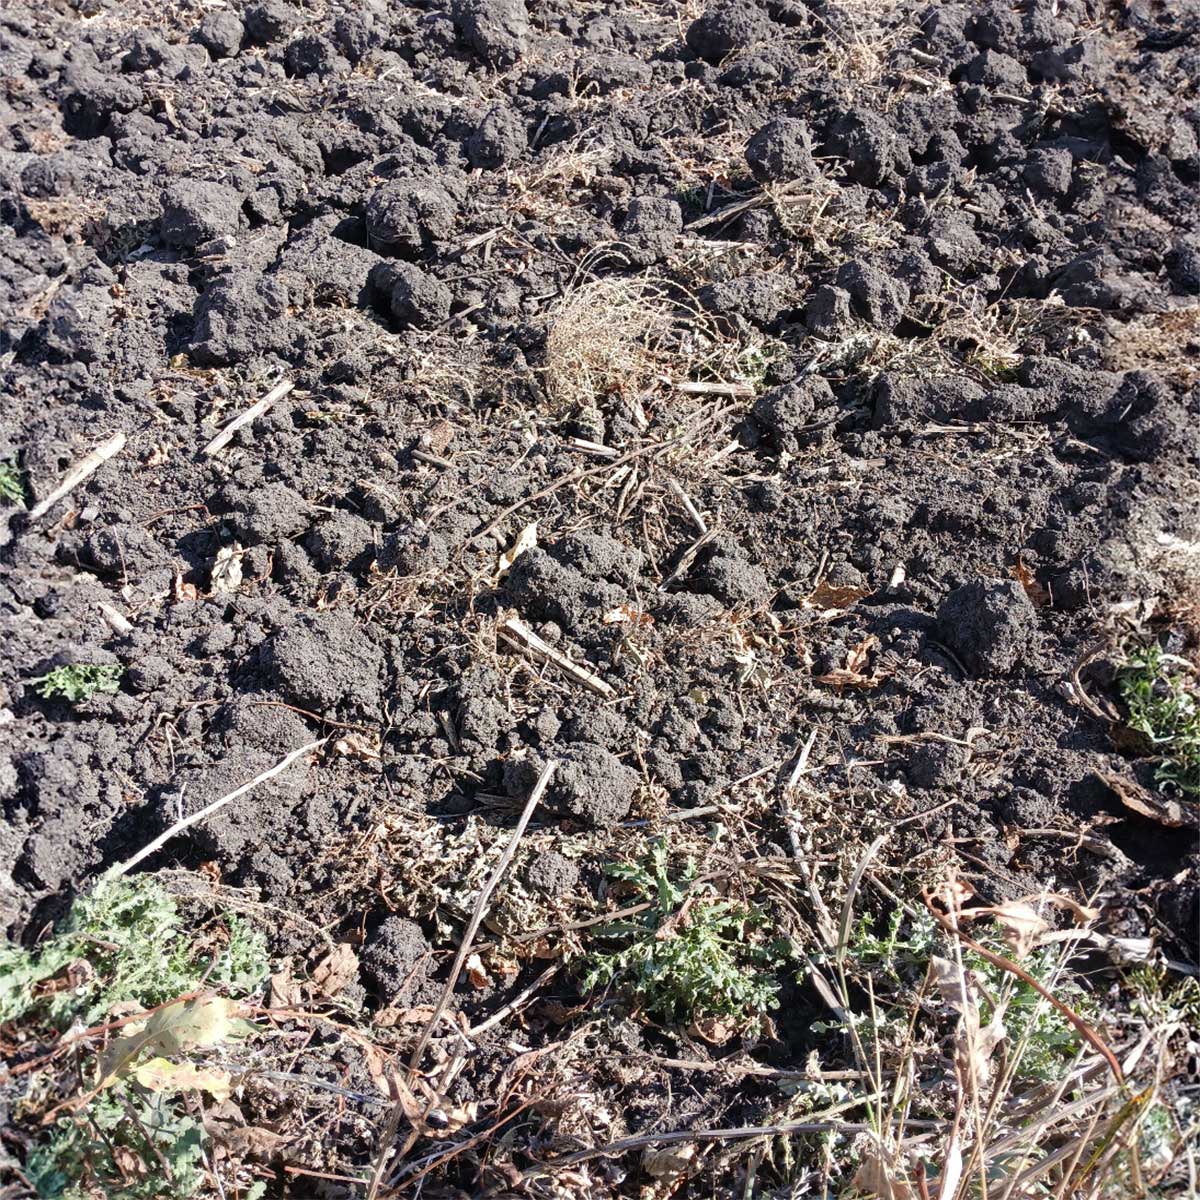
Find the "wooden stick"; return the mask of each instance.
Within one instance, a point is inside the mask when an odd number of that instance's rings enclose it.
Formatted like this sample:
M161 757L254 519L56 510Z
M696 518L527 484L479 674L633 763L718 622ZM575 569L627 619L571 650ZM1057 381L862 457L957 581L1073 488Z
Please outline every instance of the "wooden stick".
M615 693L613 688L599 676L571 660L548 644L525 625L519 618L511 617L499 624L498 632L502 639L515 648L541 660L553 663L576 682L603 697L612 698Z
M204 455L213 456L225 447L240 429L254 421L265 412L277 401L292 391L295 385L293 381L283 380L278 383L262 398L240 415L231 420L204 448Z
M132 631L133 625L127 618L111 605L102 601L97 604L102 616L114 632L121 635L127 634Z
M728 382L689 382L674 383L675 390L686 394L722 396L737 398L749 398L755 396L755 390L753 386L748 384Z
M28 520L32 522L41 518L58 502L89 477L102 465L121 451L127 441L124 433L119 432L112 435L70 469L58 486L29 512Z
M233 791L192 814L178 821L128 860L111 868L102 878L106 880L127 874L131 869L154 853L179 833L211 815L229 803L278 775L285 770L300 757L324 745L329 739L323 738L307 744L291 752L273 766Z

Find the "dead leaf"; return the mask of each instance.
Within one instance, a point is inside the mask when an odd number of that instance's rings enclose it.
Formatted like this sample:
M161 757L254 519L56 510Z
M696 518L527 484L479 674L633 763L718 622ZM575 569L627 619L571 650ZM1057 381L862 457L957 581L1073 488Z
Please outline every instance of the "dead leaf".
M902 1180L896 1152L876 1141L863 1151L852 1185L873 1200L917 1200L917 1194L911 1186Z
M1133 813L1168 827L1177 828L1189 824L1189 812L1191 822L1196 821L1192 805L1186 807L1178 802L1152 793L1133 780L1103 772L1097 772L1098 777L1117 795L1123 805Z
M867 663L870 652L879 646L879 639L874 635L869 635L850 650L846 658L845 669L849 672L860 674Z
M369 736L361 733L349 732L334 743L334 751L339 755L367 762L381 761L381 756L379 752L380 742L378 737L373 735Z
M1001 928L1014 957L1021 958L1040 944L1042 934L1050 930L1052 926L1028 903L1013 901L1000 905L974 909L962 914L964 918L991 915Z
M232 1000L212 993L167 1005L153 1012L143 1024L129 1025L130 1033L111 1044L100 1062L100 1087L106 1087L124 1075L145 1050L166 1057L176 1057L188 1050L214 1046L230 1038L256 1032L256 1027L241 1018L242 1007Z
M478 953L473 953L465 960L464 969L472 986L478 989L482 989L492 986L492 980L488 974Z
M878 686L888 677L889 672L879 670L868 676L864 672L871 651L878 647L879 641L875 635L869 635L848 652L846 659L845 666L816 677L817 682L840 688L848 687L866 689Z
M278 971L270 975L269 980L270 987L269 1002L272 1007L291 1009L299 1007L303 1002L303 993L302 984L293 976L293 961L290 956L283 960Z
M628 623L638 627L646 627L654 624L654 618L649 614L636 609L627 604L621 604L605 613L601 619L604 624Z
M655 1179L675 1179L684 1174L691 1172L696 1152L695 1143L683 1143L665 1147L661 1149L646 1148L641 1155L641 1167L646 1174Z
M537 546L537 522L535 521L522 529L511 546L499 556L497 570L499 576L505 575L522 554Z
M873 589L866 587L832 585L822 580L801 602L801 606L806 609L815 609L823 611L844 611L860 600L873 594Z
M173 593L176 602L193 601L199 599L199 592L195 585L184 581L182 571L177 567L174 572Z
M1011 569L1011 574L1019 583L1033 605L1037 607L1045 607L1050 605L1052 598L1050 593L1044 586L1037 582L1036 578L1019 554L1017 560Z
M288 1140L284 1135L261 1127L252 1126L230 1128L214 1134L214 1138L227 1148L234 1160L246 1157L264 1161L275 1158Z
M934 984L946 1004L961 1013L970 1003L964 974L955 962L935 955L931 957L929 970Z
M172 1092L190 1090L206 1091L218 1100L228 1099L232 1089L232 1077L230 1072L217 1068L203 1067L188 1061L174 1063L164 1057L154 1057L139 1065L132 1073L137 1083L153 1092Z
M359 965L358 958L352 947L346 943L339 943L313 968L312 980L320 994L328 998L334 997L348 985L358 979Z
M411 1007L388 1006L377 1013L373 1023L378 1026L388 1028L405 1025L425 1025L433 1018L435 1010L433 1006L425 1005Z
M235 594L241 586L243 576L241 558L244 549L236 542L230 547L222 547L218 551L210 573L210 589L213 594Z
M713 1045L722 1045L728 1042L738 1031L737 1023L728 1018L723 1018L714 1016L695 1021L688 1028L688 1032Z

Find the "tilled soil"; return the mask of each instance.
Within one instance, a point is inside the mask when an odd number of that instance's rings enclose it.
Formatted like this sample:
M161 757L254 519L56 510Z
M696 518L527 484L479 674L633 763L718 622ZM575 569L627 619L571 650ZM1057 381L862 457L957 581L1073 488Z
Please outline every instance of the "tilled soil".
M171 843L153 862L196 867L357 945L367 1006L437 993L478 878L478 839L498 845L544 761L560 764L520 862L542 924L583 914L632 830L690 828L716 812L764 856L789 853L774 799L814 730L804 780L824 806L808 818L867 837L900 821L904 854L955 854L989 898L1064 886L1103 896L1119 931L1195 949L1195 837L1125 808L1112 778L1153 783L1153 768L1117 747L1112 670L1125 637L1151 627L1195 652L1200 316L1200 22L1189 6L1080 0L937 4L720 0L711 7L498 1L176 5L85 3L7 6L0 16L0 287L0 458L18 466L31 507L102 439L123 432L124 448L42 517L0 508L1 908L11 934L30 936L106 866L320 735L326 747ZM122 665L121 691L76 704L42 699L28 681L67 661ZM675 1124L754 1107L713 1083L713 1097L674 1102ZM535 660L503 635L514 618L593 678ZM213 454L207 443L281 380L295 385ZM468 998L483 1018L531 980L520 978ZM624 1130L658 1117L662 1096L625 1100ZM306 953L305 932L281 922L274 950ZM536 542L507 567L499 558L534 521Z

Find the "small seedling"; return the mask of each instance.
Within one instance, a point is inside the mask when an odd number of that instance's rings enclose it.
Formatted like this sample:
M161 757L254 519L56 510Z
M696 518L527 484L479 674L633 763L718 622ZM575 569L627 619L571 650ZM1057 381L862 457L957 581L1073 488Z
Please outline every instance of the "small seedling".
M11 504L24 507L26 500L25 489L18 466L10 459L0 461L0 500L7 504Z
M1118 688L1128 711L1128 726L1147 739L1162 760L1155 775L1158 781L1190 794L1200 794L1200 694L1186 660L1167 653L1156 643L1131 653L1117 675Z
M638 897L650 902L648 910L606 928L602 937L622 943L618 950L593 954L584 982L585 989L612 984L636 1002L647 1014L670 1022L725 1016L740 1021L760 1017L777 1004L774 971L781 966L786 952L781 944L767 941L761 932L766 916L756 909L718 898L712 888L697 881L695 865L689 862L678 879L670 878L667 845L658 841L644 864L617 864L608 873L630 884Z
M42 697L48 699L62 697L73 704L88 699L96 693L116 693L119 688L119 681L125 669L118 665L70 664L57 667L44 675L30 680Z

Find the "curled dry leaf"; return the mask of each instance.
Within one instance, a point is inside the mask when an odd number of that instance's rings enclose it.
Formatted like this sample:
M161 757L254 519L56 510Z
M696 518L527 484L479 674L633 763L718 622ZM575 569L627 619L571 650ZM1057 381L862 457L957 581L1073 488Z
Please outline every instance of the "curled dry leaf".
M867 689L879 686L888 676L889 672L878 670L868 676L864 672L870 654L879 644L878 638L870 634L848 652L845 666L815 677L817 682L840 688L848 687Z
M525 552L537 546L537 522L535 521L523 528L511 546L498 557L497 572L499 576L505 575L511 568L517 559Z
M141 1064L132 1073L132 1077L143 1087L155 1093L195 1090L206 1091L219 1101L228 1098L232 1090L232 1077L229 1071L217 1068L204 1067L188 1061L174 1062L162 1057L154 1057Z
M1138 815L1168 827L1175 828L1196 822L1196 813L1193 806L1187 806L1151 792L1134 781L1106 772L1097 772L1098 778L1116 794L1125 808Z
M210 587L212 594L235 594L240 587L243 579L241 560L243 549L236 541L231 547L224 547L218 550L210 575Z
M271 1007L286 1008L296 1008L303 1003L303 987L293 976L293 961L290 956L281 962L280 969L269 976L269 1002Z
M1050 592L1037 581L1032 571L1019 555L1011 570L1011 574L1019 583L1033 605L1037 607L1044 607L1050 605L1052 598Z
M174 572L173 583L173 597L176 602L193 601L199 598L199 592L195 585L184 581L182 571L177 567Z
M352 947L344 942L337 945L312 969L312 981L318 992L328 998L332 998L358 978L359 966L358 958Z
M349 732L334 743L333 748L336 754L366 762L381 761L379 750L380 743L377 736L353 732Z
M986 914L992 916L1000 927L1014 957L1021 958L1041 943L1042 935L1051 929L1051 925L1030 904L1013 901L1002 905L973 910L962 915L973 917Z
M605 613L602 618L603 624L612 624L627 623L639 627L646 627L654 624L654 618L649 614L636 609L627 604L621 604Z
M647 1148L642 1152L641 1165L646 1174L655 1179L675 1179L682 1175L690 1173L694 1168L694 1161L696 1154L696 1146L692 1143L683 1143L659 1149Z
M738 1031L738 1024L729 1017L706 1017L693 1023L688 1027L688 1032L713 1045L722 1045L728 1042Z
M865 587L831 585L823 580L800 602L804 609L815 609L824 612L843 612L857 602L873 594L873 589Z
M861 1153L859 1166L852 1185L872 1200L917 1200L917 1192L903 1180L897 1152L875 1140Z
M478 953L473 953L466 960L464 969L470 984L478 990L492 986L492 979L488 974Z

